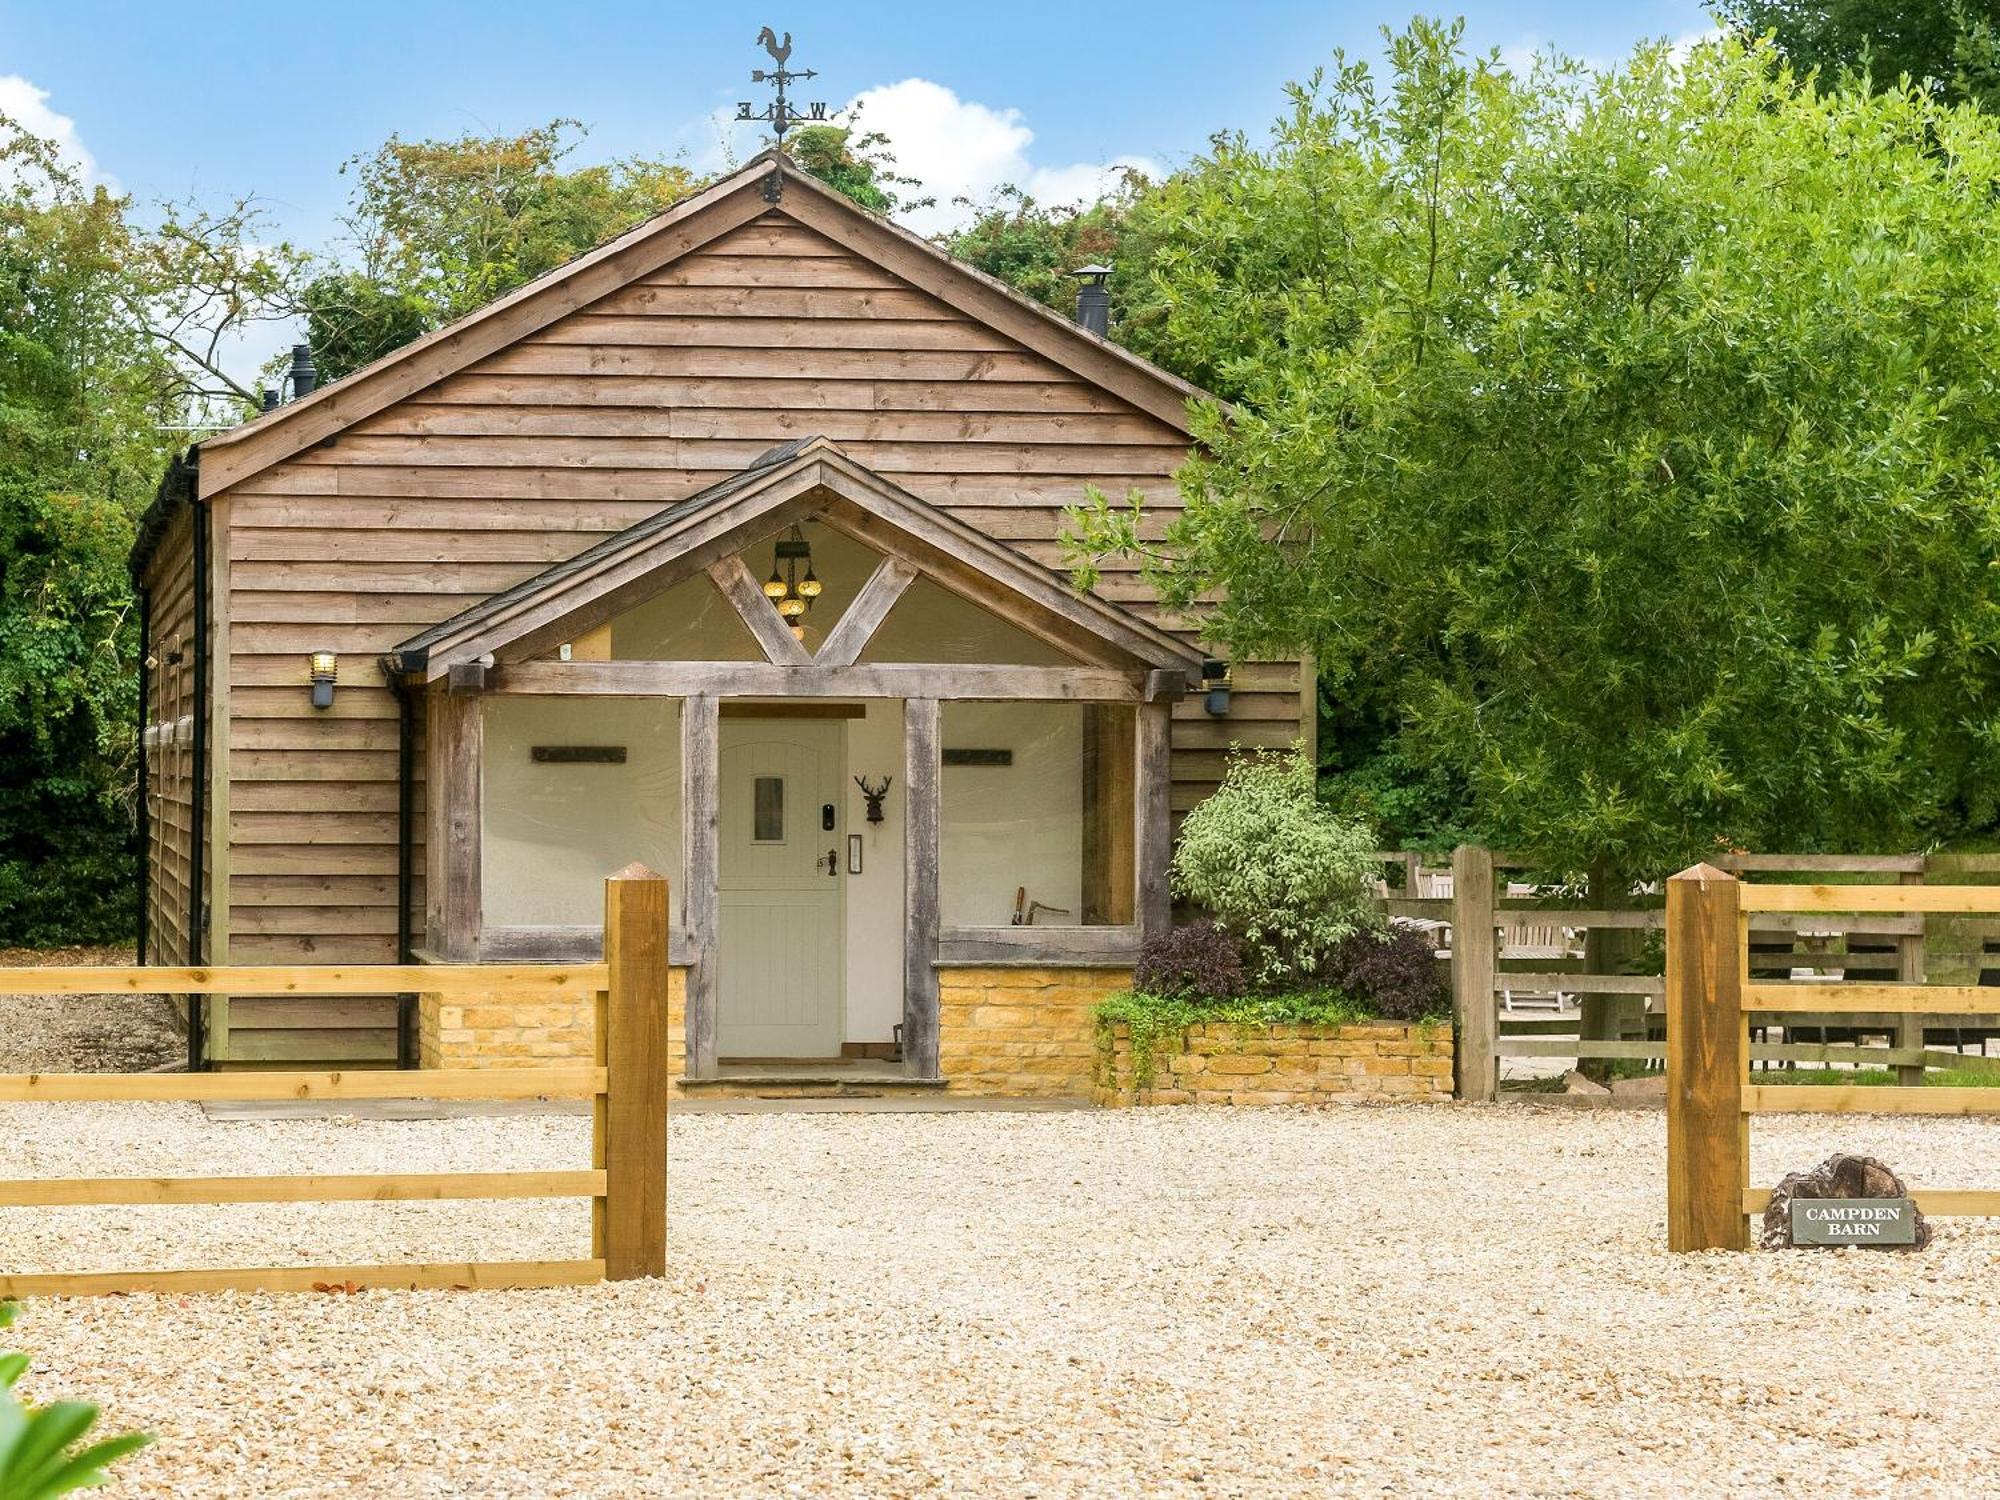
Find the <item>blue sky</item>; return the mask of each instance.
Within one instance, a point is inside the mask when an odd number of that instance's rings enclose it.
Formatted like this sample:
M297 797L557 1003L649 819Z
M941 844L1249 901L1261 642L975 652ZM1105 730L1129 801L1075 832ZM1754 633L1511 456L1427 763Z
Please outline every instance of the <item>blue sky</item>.
M144 200L256 193L285 237L319 248L333 236L347 187L338 165L396 132L410 138L517 129L564 115L589 124L588 157L684 151L698 167L718 166L725 146L713 116L754 93L746 74L768 60L752 41L764 22L796 32L793 62L822 72L805 94L838 107L856 97L942 204L1014 181L1050 200L1086 193L1109 162L1171 165L1198 151L1217 128L1262 129L1282 108L1281 86L1327 60L1335 46L1374 57L1381 25L1407 22L1403 3L1104 1L1090 8L1032 0L973 6L851 3L791 8L630 0L488 0L475 4L427 4L420 0L209 0L192 6L153 0L0 0L0 109L63 141L95 174ZM1614 60L1643 38L1686 38L1710 24L1695 0L1533 0L1505 3L1465 4L1470 41L1517 55L1549 44L1590 60ZM943 205L913 227L935 231L951 211Z

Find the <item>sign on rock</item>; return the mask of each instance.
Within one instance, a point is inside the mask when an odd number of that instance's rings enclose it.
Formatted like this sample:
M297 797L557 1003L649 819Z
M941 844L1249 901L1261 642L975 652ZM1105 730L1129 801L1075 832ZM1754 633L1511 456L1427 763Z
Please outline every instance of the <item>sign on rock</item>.
M1885 1245L1908 1246L1916 1242L1916 1221L1913 1201L1908 1197L1864 1199L1817 1199L1793 1198L1791 1205L1792 1244L1799 1246Z

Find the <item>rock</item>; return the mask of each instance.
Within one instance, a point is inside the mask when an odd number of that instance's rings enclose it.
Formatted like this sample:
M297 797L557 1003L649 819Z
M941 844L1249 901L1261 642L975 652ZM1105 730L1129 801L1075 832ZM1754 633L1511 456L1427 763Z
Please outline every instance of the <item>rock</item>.
M1564 1092L1571 1095L1601 1096L1610 1094L1610 1090L1583 1075L1575 1070L1571 1070L1566 1077Z
M1759 1246L1764 1249L1792 1248L1790 1204L1794 1199L1893 1198L1909 1196L1900 1178L1887 1165L1877 1159L1836 1153L1811 1171L1788 1173L1775 1187L1763 1216ZM1931 1242L1932 1230L1920 1210L1914 1210L1915 1238L1913 1245L1880 1248L1923 1249Z

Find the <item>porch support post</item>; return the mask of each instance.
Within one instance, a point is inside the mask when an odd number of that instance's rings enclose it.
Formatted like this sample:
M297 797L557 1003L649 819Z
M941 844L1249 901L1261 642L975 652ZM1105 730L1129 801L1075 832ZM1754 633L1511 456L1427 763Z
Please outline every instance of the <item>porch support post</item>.
M681 801L684 845L681 889L688 958L684 1019L686 1076L709 1079L717 1074L717 952L719 932L719 715L717 698L707 695L685 697L681 707Z
M911 698L904 704L906 869L905 892L906 921L903 1026L903 1055L913 1077L935 1078L939 1070L939 992L936 964L940 922L939 877L940 808L940 709L936 698Z
M427 865L427 940L437 957L456 962L475 960L482 923L481 789L483 753L482 698L478 691L455 683L428 694L426 735Z
M1172 919L1168 876L1172 850L1171 807L1171 699L1146 702L1138 706L1135 755L1135 915L1142 943L1170 930Z

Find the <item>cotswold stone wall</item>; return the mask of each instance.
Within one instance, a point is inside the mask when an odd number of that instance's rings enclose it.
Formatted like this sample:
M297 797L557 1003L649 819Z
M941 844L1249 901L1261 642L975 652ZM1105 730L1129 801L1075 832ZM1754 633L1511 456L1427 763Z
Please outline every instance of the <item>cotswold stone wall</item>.
M498 993L489 997L444 996L428 992L419 996L418 1017L419 1062L422 1067L524 1067L587 1063L594 1058L594 1001L589 998L548 1000L529 995ZM674 1078L681 1074L684 1057L685 968L673 967L669 975L668 1018L668 1068Z
M1154 1055L1151 1081L1139 1084L1129 1027L1113 1027L1096 1052L1093 1097L1101 1105L1214 1103L1239 1105L1298 1104L1396 1099L1449 1099L1453 1091L1453 1042L1449 1024L1426 1025L1379 1022L1336 1026L1283 1025L1253 1028L1218 1022L1190 1027L1178 1051L1166 1044Z
M1130 988L1130 968L994 968L941 968L939 1049L940 1069L951 1093L1013 1097L1089 1097L1096 1049L1093 1008L1108 995Z

